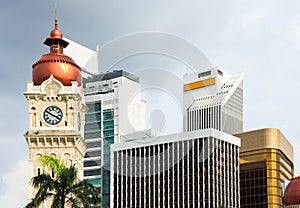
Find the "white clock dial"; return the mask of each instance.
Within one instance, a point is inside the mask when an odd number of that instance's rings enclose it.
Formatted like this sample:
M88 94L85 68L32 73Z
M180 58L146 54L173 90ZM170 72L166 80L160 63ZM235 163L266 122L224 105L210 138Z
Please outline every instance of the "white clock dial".
M63 116L63 112L62 111L59 107L55 106L49 106L44 110L43 115L43 117L46 123L50 125L55 125L59 124L62 120Z

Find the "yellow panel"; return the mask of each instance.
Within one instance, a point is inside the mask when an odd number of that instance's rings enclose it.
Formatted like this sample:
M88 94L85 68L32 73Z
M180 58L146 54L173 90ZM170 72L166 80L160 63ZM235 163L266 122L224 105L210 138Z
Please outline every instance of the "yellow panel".
M184 91L192 90L205 87L207 86L214 85L216 82L216 78L210 78L205 80L194 82L187 84L184 85Z

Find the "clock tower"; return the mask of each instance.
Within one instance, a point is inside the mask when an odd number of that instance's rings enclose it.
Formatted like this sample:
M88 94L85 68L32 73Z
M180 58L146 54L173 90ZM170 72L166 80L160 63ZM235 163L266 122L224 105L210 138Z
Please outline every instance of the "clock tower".
M39 157L45 155L54 155L66 165L69 166L75 164L78 170L78 179L83 180L83 161L86 148L86 144L83 137L84 131L85 112L88 110L85 104L82 84L81 71L80 67L69 57L63 54L63 50L69 43L63 39L62 33L58 28L58 22L56 17L55 22L55 28L50 32L50 37L45 40L44 44L50 47L50 53L44 55L32 65L32 81L27 83L27 90L24 94L28 102L29 124L29 128L24 136L29 147L29 161L31 173L31 178L48 170L44 170L40 162ZM36 192L32 187L28 197L33 198ZM50 205L44 204L43 207L47 207Z

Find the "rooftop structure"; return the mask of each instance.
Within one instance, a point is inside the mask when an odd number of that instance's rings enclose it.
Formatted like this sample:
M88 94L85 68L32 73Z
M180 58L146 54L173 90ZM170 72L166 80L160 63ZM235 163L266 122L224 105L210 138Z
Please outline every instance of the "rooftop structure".
M213 128L231 134L241 132L243 131L243 74L241 73L231 75L217 68L213 68L209 70L185 75L184 78L183 108L184 124L184 131L191 131L200 129Z
M63 49L67 47L69 43L62 38L63 37L62 33L58 28L58 21L59 20L55 19L55 28L50 32L50 37L45 40L44 44L50 47L50 53L44 55L37 61L32 65L33 70L32 73L32 80L35 85L41 85L43 81L47 80L51 75L56 79L63 83L66 86L71 86L73 81L77 81L79 86L81 85L82 81L81 74L81 70L79 66L73 61L73 59L63 53Z

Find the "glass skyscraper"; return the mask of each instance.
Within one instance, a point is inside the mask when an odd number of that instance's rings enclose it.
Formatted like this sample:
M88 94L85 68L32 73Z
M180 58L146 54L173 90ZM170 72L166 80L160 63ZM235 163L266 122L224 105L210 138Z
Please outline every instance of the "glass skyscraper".
M94 185L99 188L102 194L102 198L103 202L109 202L109 197L110 189L109 185L110 181L110 173L109 169L110 163L110 145L114 143L114 109L108 109L102 110L101 105L102 107L101 101L93 103L88 103L87 105L89 109L87 113L85 129L85 140L87 144L87 152L85 156L84 163L84 177L88 179Z
M141 86L140 87L139 78L134 75L122 70L115 70L113 71L94 75L84 79L84 91L86 103L88 110L86 114L85 127L85 140L87 144L87 151L84 160L84 178L88 179L93 184L98 188L102 195L102 203L103 207L110 207L110 148L112 144L120 142L120 135L130 133L144 129L145 123L145 102L141 100L139 94ZM139 112L130 114L126 109L129 105L133 108L134 112Z

